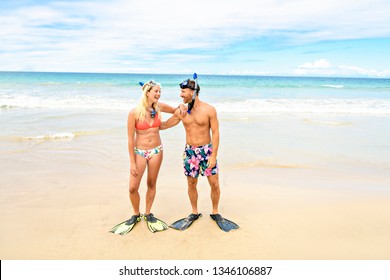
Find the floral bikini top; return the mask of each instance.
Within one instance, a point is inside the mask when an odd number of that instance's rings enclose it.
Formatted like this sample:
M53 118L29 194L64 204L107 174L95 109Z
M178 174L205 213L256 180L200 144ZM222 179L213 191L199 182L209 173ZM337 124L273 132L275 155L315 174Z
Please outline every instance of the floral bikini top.
M161 121L158 116L158 114L157 113L153 119L153 123L151 125L145 120L141 122L136 122L135 128L138 130L145 130L150 128L159 127L161 123Z

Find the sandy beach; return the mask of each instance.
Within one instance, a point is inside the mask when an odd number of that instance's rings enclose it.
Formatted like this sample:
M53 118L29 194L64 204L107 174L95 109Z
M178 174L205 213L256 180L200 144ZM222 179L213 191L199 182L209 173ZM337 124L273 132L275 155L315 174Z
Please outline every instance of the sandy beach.
M390 279L390 21L386 11L390 9L390 1L191 1L73 1L0 1L0 198L0 259L2 280L38 279L43 280L94 279L114 280L135 279L224 279L259 278L269 280ZM140 104L146 108L146 123L136 125L136 149L163 148L158 157L163 156L153 205L146 210L147 174L143 176L140 186L140 214L151 213L169 225L192 214L183 167L183 153L186 143L193 145L212 145L217 157L220 190L219 213L241 227L229 232L222 231L210 216L213 210L208 179L202 176L198 183L198 209L202 216L183 232L172 229L151 233L144 218L126 235L112 234L110 229L138 214L138 200L133 210L129 197L130 164L128 136L134 131L128 128L129 113ZM160 111L162 102L170 106L172 114L184 102L192 114L175 127L160 131L162 145L157 137L158 117L165 121L172 115ZM214 110L200 102L210 104L217 111L219 127L217 132ZM146 91L146 85L160 85L159 90ZM194 80L198 99L189 91ZM206 134L207 121L212 132L211 140Z
M77 155L77 149L70 150L67 145L75 147L81 138L70 141L45 141L22 158L14 154L1 163L3 172L0 192L0 259L13 260L30 259L47 260L51 259L70 260L151 260L240 260L253 259L276 260L379 260L390 259L390 219L390 193L385 189L389 184L387 177L316 168L302 165L276 164L265 164L260 159L249 164L229 164L229 145L222 145L220 153L220 180L222 192L220 206L220 213L239 224L241 229L228 233L222 232L209 216L211 209L207 180L203 178L199 181L199 208L203 216L183 233L172 229L154 234L149 231L144 220L127 235L119 236L108 232L111 227L128 218L131 214L127 193L127 156L125 150L121 152L117 162L110 163L77 156L47 158L47 154L64 152ZM165 145L163 166L160 172L157 195L153 208L156 216L170 223L189 214L190 209L186 191L186 182L181 170L180 150L176 145L183 140L183 128L179 126L169 133L162 134ZM144 196L145 186L143 182L140 196ZM110 143L106 143L108 155ZM179 137L172 139L176 132Z
M199 211L204 215L184 232L170 230L152 234L143 220L126 236L111 235L109 229L133 215L128 196L129 161L128 157L126 123L129 110L137 104L140 93L138 81L159 80L164 86L161 101L173 105L180 103L178 84L186 75L132 75L64 73L14 73L0 74L0 117L0 260L295 260L390 260L390 144L390 105L387 80L368 79L260 77L250 76L202 76L202 99L217 108L220 130L220 142L218 158L221 193L220 214L240 225L241 229L227 233L221 231L209 216L211 212L210 190L206 178L199 179ZM155 216L169 224L190 214L191 210L187 193L187 183L182 168L182 155L185 143L184 127L180 124L160 133L164 147L164 158L157 184L157 194L152 210ZM145 211L145 177L140 189L142 199L141 212Z

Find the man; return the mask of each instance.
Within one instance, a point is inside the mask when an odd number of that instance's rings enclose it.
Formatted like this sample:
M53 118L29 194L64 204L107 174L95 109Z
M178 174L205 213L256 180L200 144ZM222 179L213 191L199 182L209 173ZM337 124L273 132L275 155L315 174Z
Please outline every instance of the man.
M222 230L227 231L238 228L238 225L233 222L223 218L218 212L218 207L220 196L220 191L217 158L219 143L219 124L216 111L214 107L199 99L199 95L200 87L197 83L195 73L194 80L188 79L180 84L181 91L180 95L184 103L188 104L188 113L184 116L180 113L180 109L177 109L172 117L160 125L160 129L166 129L178 124L181 120L183 124L186 132L185 158L183 160L184 172L187 177L188 189L188 194L192 208L192 214L185 218L179 220L171 225L172 229L185 230L196 220L201 216L197 207L198 196L197 185L199 175L207 176L208 181L211 188L212 212L211 217L218 225Z

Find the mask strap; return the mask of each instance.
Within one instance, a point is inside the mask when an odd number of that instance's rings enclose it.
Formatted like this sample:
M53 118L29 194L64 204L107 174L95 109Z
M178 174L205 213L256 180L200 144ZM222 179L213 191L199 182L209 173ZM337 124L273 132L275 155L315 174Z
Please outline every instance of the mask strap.
M193 95L191 103L188 104L188 114L190 114L195 102L196 93L197 89L197 74L195 73L194 72L193 77L195 83L195 87L194 91L195 91Z

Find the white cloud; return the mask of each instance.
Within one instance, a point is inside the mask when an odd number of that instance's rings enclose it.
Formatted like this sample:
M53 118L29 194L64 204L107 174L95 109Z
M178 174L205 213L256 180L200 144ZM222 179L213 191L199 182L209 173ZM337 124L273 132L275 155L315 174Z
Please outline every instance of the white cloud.
M233 69L226 73L227 72L220 73L218 74L227 75L236 75L253 76L261 76L273 75L277 74L270 71L265 71L247 70L237 70Z
M383 71L372 69L365 69L360 67L354 66L343 65L339 65L338 68L339 69L341 73L343 73L348 76L351 75L355 75L357 74L362 76L377 77L390 77L390 69L388 70L381 70Z
M122 72L131 69L148 69L154 71L152 61L164 65L180 65L195 61L207 63L213 58L207 52L221 50L248 40L265 37L277 43L296 45L329 40L383 37L390 36L390 20L386 12L390 9L390 2L386 0L334 0L328 1L294 0L290 1L270 0L243 0L239 1L227 0L199 0L195 2L186 0L171 0L157 1L147 0L81 1L52 1L0 12L0 25L4 27L0 31L0 70L20 69L55 71L112 71ZM304 73L309 71L310 65L296 69ZM318 68L316 64L312 64L312 71Z
M325 59L320 59L313 62L307 62L299 66L298 67L298 68L303 69L319 69L330 68L331 66L331 64Z
M365 69L357 66L345 65L332 65L328 60L324 59L320 59L313 62L306 62L294 69L293 73L297 75L322 76L354 76L379 77L390 77L390 70L383 70Z

